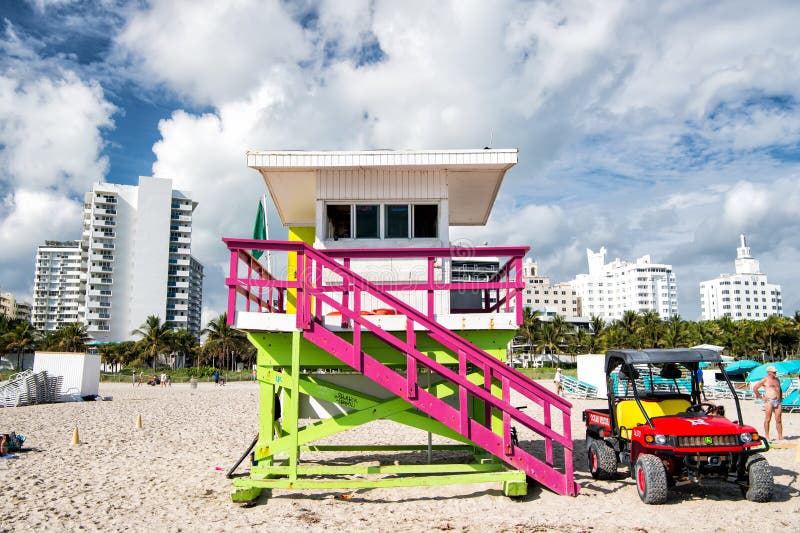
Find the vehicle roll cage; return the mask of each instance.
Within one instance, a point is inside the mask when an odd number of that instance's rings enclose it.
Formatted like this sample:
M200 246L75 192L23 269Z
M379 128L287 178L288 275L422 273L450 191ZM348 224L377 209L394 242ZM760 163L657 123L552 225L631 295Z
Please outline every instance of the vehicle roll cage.
M615 436L619 436L616 420L615 405L617 401L611 379L611 373L620 366L620 377L627 380L632 387L633 397L649 426L653 429L654 425L642 404L636 383L638 370L633 365L646 365L650 369L652 385L652 365L660 366L672 363L679 364L690 370L691 384L691 390L690 397L692 405L701 404L701 398L705 400L705 395L700 386L698 378L698 369L701 362L718 364L721 372L729 388L736 407L738 423L743 426L743 419L739 400L733 385L724 370L724 364L719 353L706 349L674 349L668 350L647 349L643 350L607 350L605 360L605 365L607 385L610 423Z

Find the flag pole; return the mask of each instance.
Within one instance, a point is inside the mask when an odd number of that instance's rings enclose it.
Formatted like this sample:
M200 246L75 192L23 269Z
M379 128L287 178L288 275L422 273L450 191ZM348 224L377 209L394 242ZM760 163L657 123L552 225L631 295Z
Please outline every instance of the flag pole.
M265 240L269 239L268 217L267 204L267 197L265 193L261 198L262 207L264 215L264 230ZM271 251L267 250L266 253L266 263L267 271L271 273Z

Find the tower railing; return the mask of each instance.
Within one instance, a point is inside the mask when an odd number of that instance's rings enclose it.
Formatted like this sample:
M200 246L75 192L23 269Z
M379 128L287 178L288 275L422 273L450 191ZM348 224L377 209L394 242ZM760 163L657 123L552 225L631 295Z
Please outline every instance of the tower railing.
M574 482L573 459L569 402L510 367L436 321L433 292L439 290L473 290L496 291L498 301L489 310L508 309L513 298L517 324L522 320L522 259L527 248L480 248L473 257L511 256L494 277L484 282L437 282L434 273L435 259L464 253L460 248L438 249L318 250L300 242L224 239L231 252L231 273L226 281L229 288L228 321L234 322L238 295L245 295L245 310L255 303L260 311L284 312L283 302L294 299L297 328L306 339L490 453L558 493L575 495L580 487ZM391 258L426 258L427 281L419 283L374 283L350 269L349 259ZM248 250L280 251L295 254L296 280L278 280L254 260ZM405 316L405 339L385 330L369 316L362 314L361 303L364 294L395 314ZM364 334L369 334L406 358L404 368L389 367L365 351L361 341ZM417 333L420 329L454 355L457 365L447 366L417 348ZM425 369L439 381L447 383L456 390L454 406L419 384L420 369ZM543 460L517 444L516 423L543 440ZM326 328L323 305L341 315L343 324L353 331L349 341ZM425 310L417 309L388 291L427 291ZM543 419L537 420L512 404L512 394L538 406ZM557 467L554 458L554 443L563 449L563 466ZM277 298L269 294L264 302L264 289L290 292ZM238 268L242 262L246 267L247 277L240 277ZM482 402L482 412L475 413L475 401ZM558 430L553 423L554 411L558 421Z

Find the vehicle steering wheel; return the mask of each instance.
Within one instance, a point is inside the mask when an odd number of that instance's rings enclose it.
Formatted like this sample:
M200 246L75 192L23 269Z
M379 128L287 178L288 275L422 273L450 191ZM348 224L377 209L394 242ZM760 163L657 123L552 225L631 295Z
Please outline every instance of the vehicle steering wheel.
M709 402L703 402L694 404L687 408L686 411L688 413L701 413L707 415L709 415L716 411L717 407L716 405Z

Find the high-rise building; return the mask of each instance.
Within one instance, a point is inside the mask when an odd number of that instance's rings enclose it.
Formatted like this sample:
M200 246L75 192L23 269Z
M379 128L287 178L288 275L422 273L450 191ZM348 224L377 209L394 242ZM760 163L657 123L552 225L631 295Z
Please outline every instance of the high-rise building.
M574 288L567 281L551 285L550 277L540 275L537 263L530 258L524 262L523 275L525 283L525 291L523 297L523 305L530 308L534 311L540 311L544 317L558 315L566 318L582 317L582 305L581 300Z
M650 255L642 256L632 263L616 259L606 265L605 260L606 250L603 246L597 254L587 249L589 274L580 274L570 283L581 300L583 313L587 316L597 315L608 321L620 319L626 311L631 310L637 312L656 311L663 320L678 314L676 279L671 265L651 263Z
M30 321L32 308L31 304L17 300L15 296L9 292L2 292L0 295L0 315L4 316L10 319L25 320Z
M55 330L69 323L82 321L84 313L85 286L82 268L82 254L80 241L47 241L37 248L34 285L34 300L32 310L31 322L36 329L43 331Z
M783 315L781 286L768 283L767 276L760 271L759 261L752 256L743 233L740 237L740 245L737 249L737 257L735 261L735 274L722 274L717 278L700 283L701 314L703 320L712 320L727 316L734 320L748 319L753 320L763 320L772 315Z
M156 315L176 328L187 328L199 337L202 290L203 266L191 256L192 213L196 206L187 193L173 189L170 180L140 176L138 186L98 183L84 197L83 231L81 241L49 242L38 248L34 289L33 324L39 330L55 330L70 322L83 322L95 342L116 342L130 339L132 331L140 327L149 315Z
M201 307L202 297L202 287L204 275L204 266L192 256L190 258L189 281L189 289L187 307L187 328L198 336L202 328L201 315L202 311ZM168 311L167 320L174 320L174 317L170 318L169 310L170 310L168 303Z
M189 318L200 311L202 292L190 292L192 214L196 205L185 192L173 190L171 180L140 176L138 186L98 183L85 196L82 247L84 254L86 277L85 320L89 334L98 342L115 342L129 339L132 330L139 328L149 315L156 315L178 328L187 328L199 335L199 326Z

